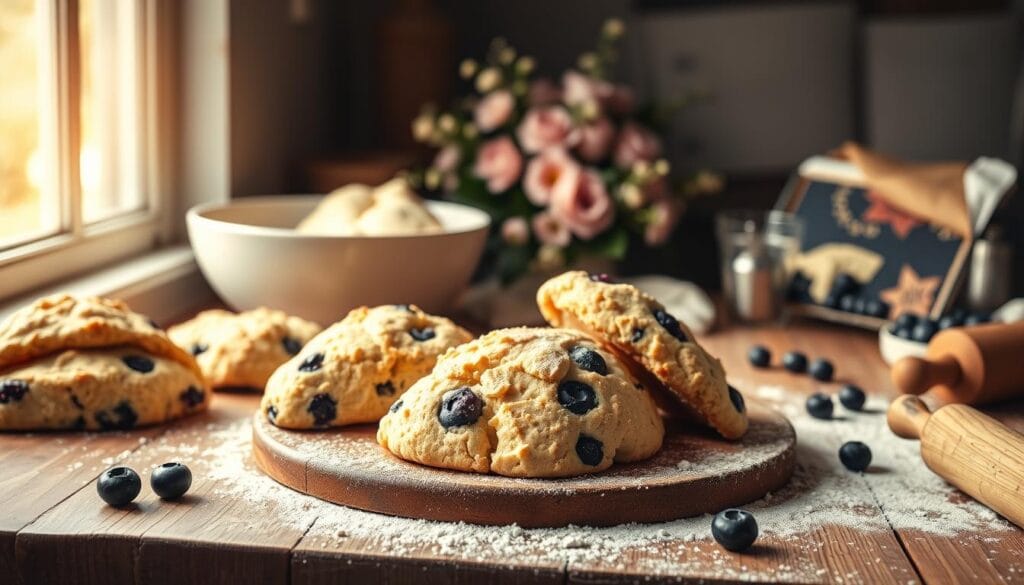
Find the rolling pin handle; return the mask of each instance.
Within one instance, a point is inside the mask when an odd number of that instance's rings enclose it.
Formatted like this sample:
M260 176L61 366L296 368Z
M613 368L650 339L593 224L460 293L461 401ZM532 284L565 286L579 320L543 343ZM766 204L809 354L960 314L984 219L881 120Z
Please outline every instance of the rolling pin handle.
M932 361L916 357L905 357L896 362L893 367L891 374L893 382L903 393L916 395L921 394L938 385L954 386L960 382L962 375L960 365L951 357L945 357L938 360Z
M893 401L887 410L887 421L890 428L896 435L908 439L920 439L925 425L932 414L927 405L916 396L910 395L902 395Z

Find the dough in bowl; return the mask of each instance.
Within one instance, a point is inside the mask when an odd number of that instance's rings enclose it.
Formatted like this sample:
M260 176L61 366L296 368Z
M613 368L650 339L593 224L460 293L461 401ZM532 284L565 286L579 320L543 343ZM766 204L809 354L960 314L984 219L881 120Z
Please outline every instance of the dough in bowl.
M407 182L401 178L396 178L375 188L360 184L353 184L342 187L329 194L310 215L297 226L298 233L313 235L357 236L397 236L442 232L442 226L426 207L420 197L409 188Z

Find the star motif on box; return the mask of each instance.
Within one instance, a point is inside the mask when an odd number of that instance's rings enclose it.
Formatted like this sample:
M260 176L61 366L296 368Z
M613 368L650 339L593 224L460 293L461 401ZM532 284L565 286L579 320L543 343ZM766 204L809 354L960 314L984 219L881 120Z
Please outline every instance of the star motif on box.
M869 191L865 196L871 204L863 213L861 219L866 222L874 222L880 224L889 224L894 234L901 239L905 239L914 228L922 223L915 218L891 206L875 192Z
M934 300L935 292L942 280L938 275L921 278L909 264L903 264L896 287L881 291L880 298L891 306L890 318L894 318L903 313L910 313L918 315L926 315L930 310Z

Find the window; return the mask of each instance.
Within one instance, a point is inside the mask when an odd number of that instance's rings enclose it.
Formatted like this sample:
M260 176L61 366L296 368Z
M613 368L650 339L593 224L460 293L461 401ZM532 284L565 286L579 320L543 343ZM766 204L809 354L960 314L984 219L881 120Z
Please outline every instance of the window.
M0 4L0 100L0 298L143 251L166 237L160 219L168 203L161 195L160 161L169 147L158 133L158 111L163 109L167 88L156 86L166 76L155 70L167 60L156 58L164 39L155 12L159 0L3 0Z

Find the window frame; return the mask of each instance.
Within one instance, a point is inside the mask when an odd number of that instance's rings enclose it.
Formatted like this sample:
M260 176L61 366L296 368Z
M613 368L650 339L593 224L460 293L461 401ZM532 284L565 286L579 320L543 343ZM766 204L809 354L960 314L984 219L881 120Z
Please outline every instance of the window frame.
M50 164L58 171L47 176L50 183L42 191L57 195L42 195L61 201L59 232L20 242L0 252L0 299L7 298L126 259L174 240L176 226L169 218L176 207L170 182L174 145L173 127L168 121L173 113L174 79L174 30L176 3L163 0L131 0L136 45L140 52L136 77L142 114L139 118L139 160L143 162L140 183L145 203L143 210L131 211L87 225L83 221L79 160L80 144L80 57L78 0L46 0L38 3L40 24L50 42L41 43L40 75L48 81L40 98L40 106L56 114L46 123L46 116L40 116L40 151L51 157Z

